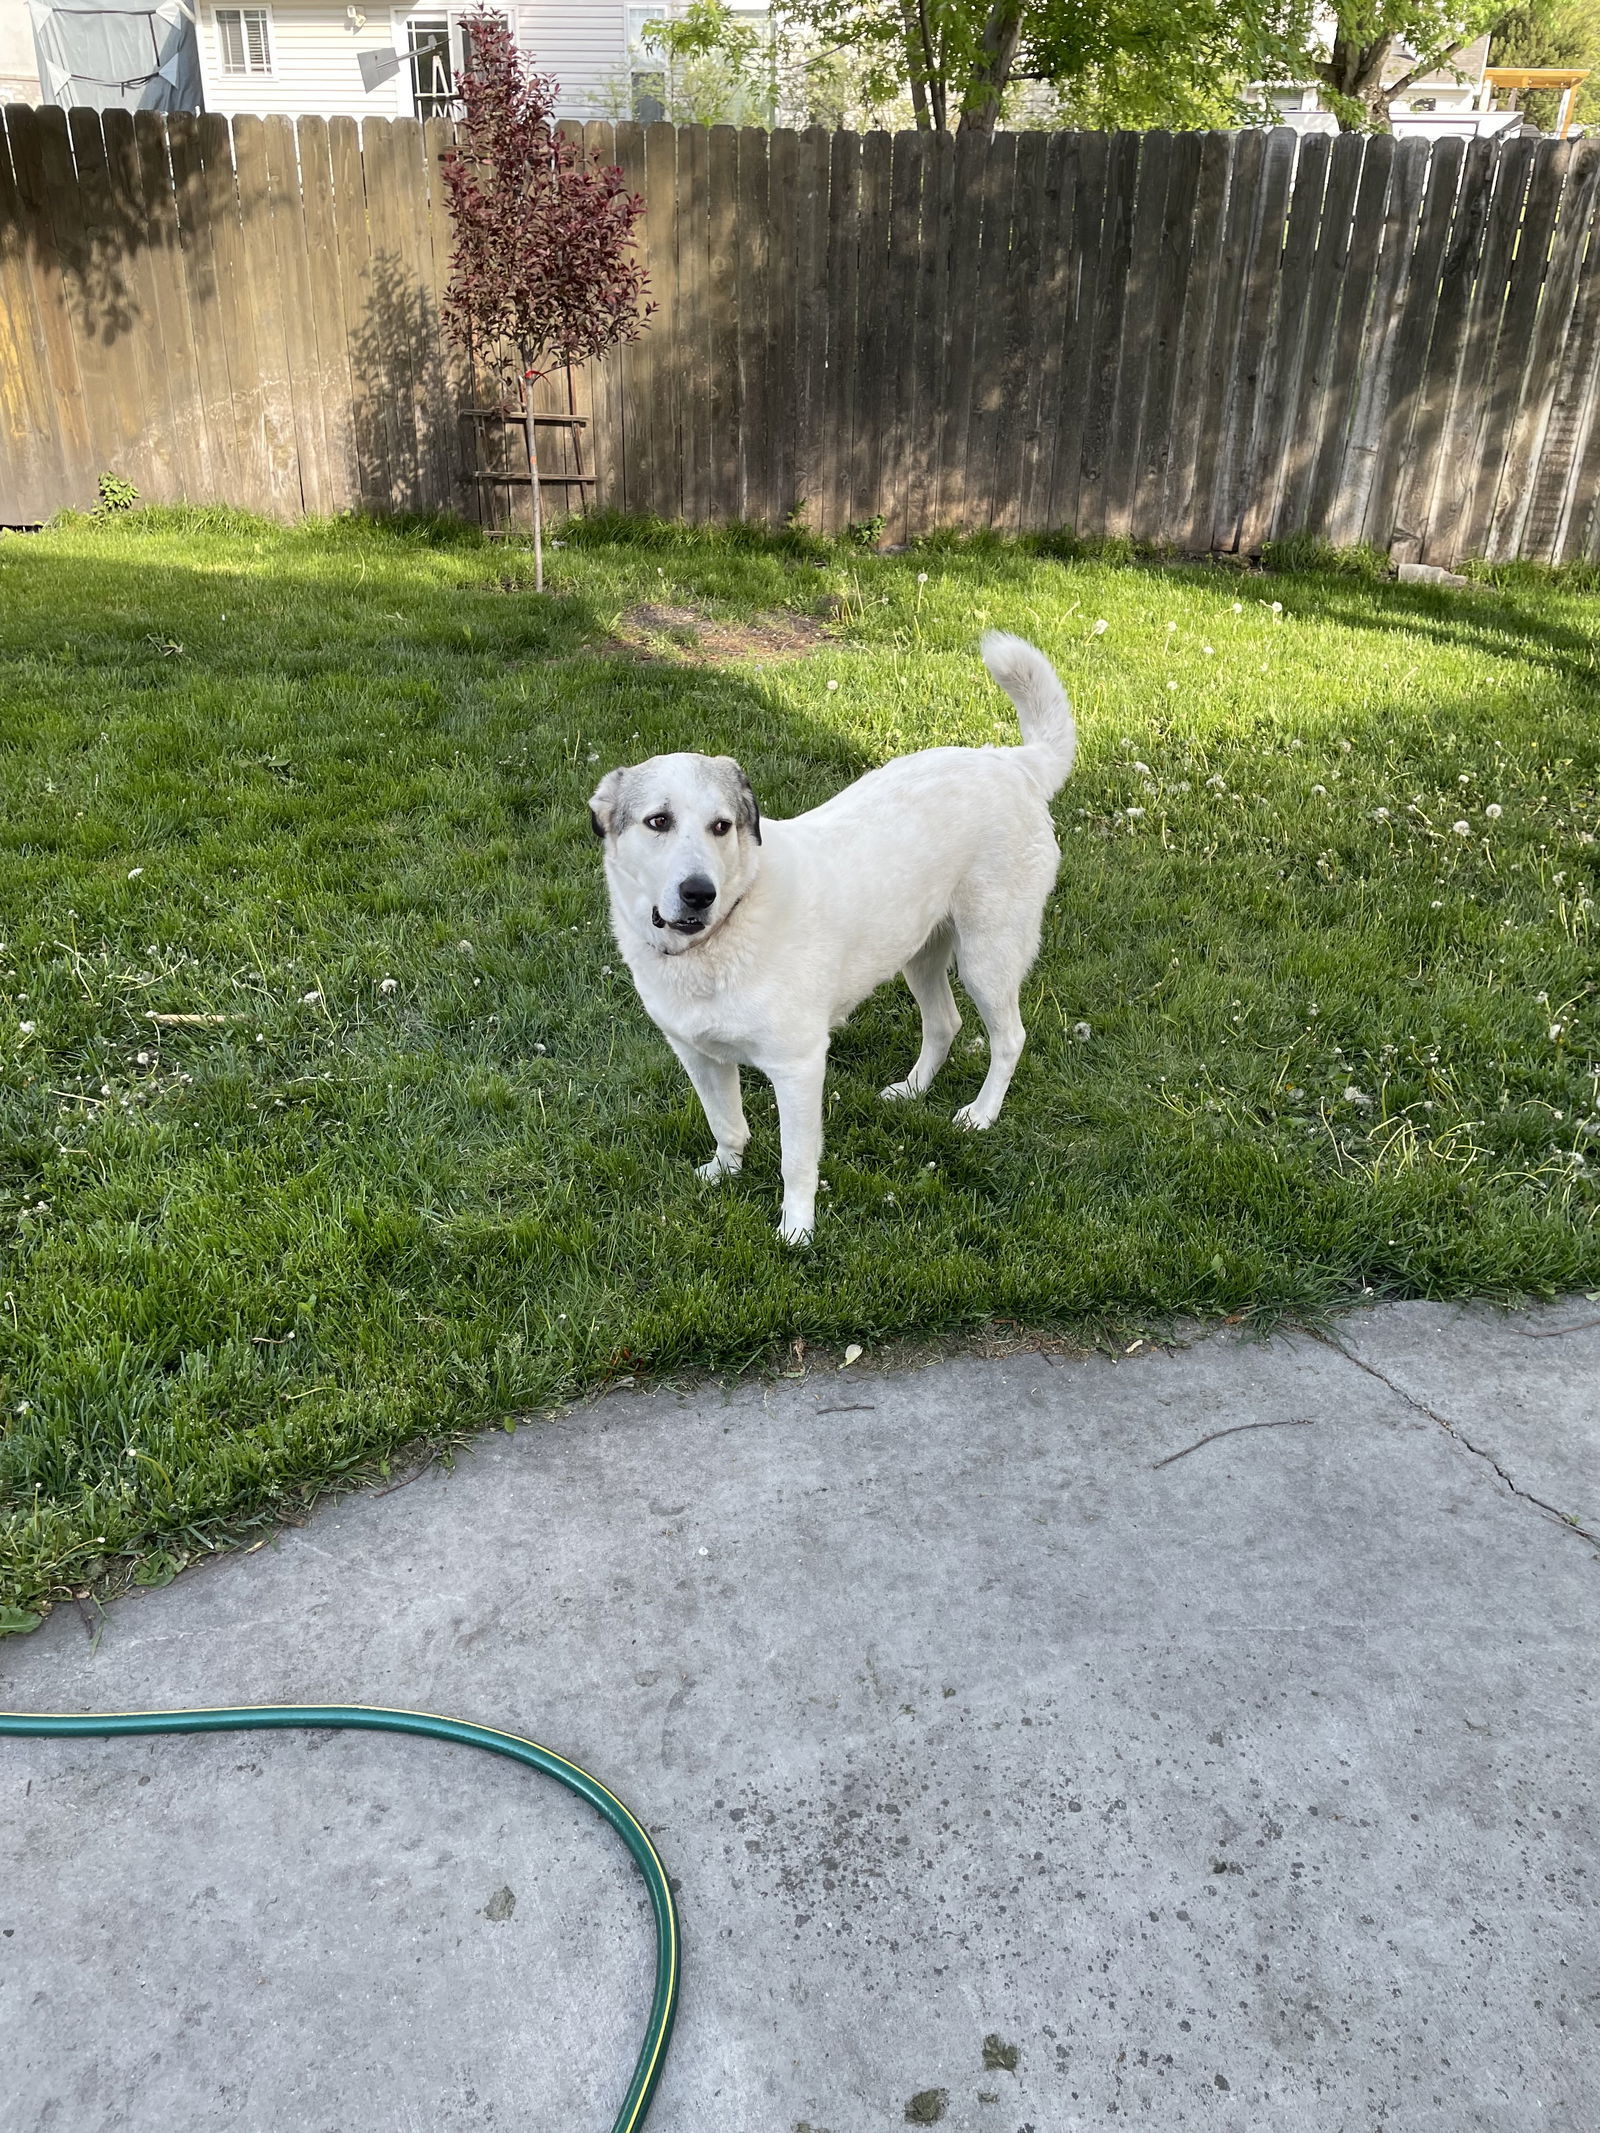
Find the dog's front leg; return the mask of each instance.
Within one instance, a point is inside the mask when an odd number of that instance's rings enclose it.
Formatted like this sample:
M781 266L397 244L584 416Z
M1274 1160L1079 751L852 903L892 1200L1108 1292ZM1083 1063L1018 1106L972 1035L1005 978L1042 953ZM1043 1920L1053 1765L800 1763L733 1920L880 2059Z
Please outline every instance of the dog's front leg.
M707 1164L696 1166L696 1174L707 1181L739 1172L750 1132L743 1113L738 1065L719 1061L691 1045L669 1038L673 1049L684 1066L699 1097L716 1142L716 1153Z
M823 1094L827 1052L825 1041L813 1056L767 1069L776 1097L779 1115L784 1193L778 1234L781 1240L792 1245L807 1245L813 1237L822 1137Z

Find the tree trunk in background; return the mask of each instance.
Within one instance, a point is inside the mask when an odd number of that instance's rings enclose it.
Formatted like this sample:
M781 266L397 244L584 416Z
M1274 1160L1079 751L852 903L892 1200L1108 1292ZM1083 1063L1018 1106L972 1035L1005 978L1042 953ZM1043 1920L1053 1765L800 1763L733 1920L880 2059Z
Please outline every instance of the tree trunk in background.
M908 70L915 122L917 130L929 130L931 126L928 95L928 75L931 71L925 41L925 13L918 0L901 0L902 17Z
M1364 108L1365 118L1357 118L1347 111L1337 113L1341 131L1389 132L1388 97L1383 86L1383 74L1396 39L1391 32L1368 44L1359 44L1336 29L1329 60L1319 71L1325 84L1339 95Z
M992 134L998 120L1003 93L1008 82L1022 32L1024 0L993 0L982 36L979 60L963 102L960 129Z

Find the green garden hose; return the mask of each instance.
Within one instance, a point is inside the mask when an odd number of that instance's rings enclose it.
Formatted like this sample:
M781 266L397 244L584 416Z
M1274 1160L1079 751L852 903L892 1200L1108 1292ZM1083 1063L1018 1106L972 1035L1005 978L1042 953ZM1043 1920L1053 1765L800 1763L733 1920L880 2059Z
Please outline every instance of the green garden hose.
M635 2133L644 2123L663 2066L675 2015L679 1977L679 1940L676 1907L665 1870L649 1835L632 1814L605 1786L567 1759L523 1737L448 1717L362 1705L260 1706L103 1714L0 1713L0 1737L98 1737L284 1728L336 1728L413 1733L500 1753L552 1777L595 1808L624 1840L649 1890L656 1934L655 1987L645 2038L612 2133Z

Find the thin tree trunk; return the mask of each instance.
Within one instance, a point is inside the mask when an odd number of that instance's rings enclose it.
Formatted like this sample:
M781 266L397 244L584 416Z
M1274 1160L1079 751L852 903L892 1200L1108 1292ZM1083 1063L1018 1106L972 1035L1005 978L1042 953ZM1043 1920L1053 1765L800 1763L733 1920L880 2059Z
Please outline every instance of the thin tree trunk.
M961 131L994 132L997 123L1003 94L1009 80L1023 28L1024 0L993 0L980 43L980 57L962 104Z
M531 487L535 565L535 593L543 593L542 529L542 504L537 445L537 428L534 420L532 378L531 373L524 376L522 386L526 424L527 453Z
M1341 131L1390 132L1389 96L1383 85L1383 74L1395 40L1391 32L1366 45L1335 34L1328 62L1318 70L1324 82L1342 97L1363 107L1365 120L1356 120L1346 110L1336 114Z
M931 126L927 89L928 59L925 32L925 17L919 0L901 0L904 35L915 123L918 130L929 130Z

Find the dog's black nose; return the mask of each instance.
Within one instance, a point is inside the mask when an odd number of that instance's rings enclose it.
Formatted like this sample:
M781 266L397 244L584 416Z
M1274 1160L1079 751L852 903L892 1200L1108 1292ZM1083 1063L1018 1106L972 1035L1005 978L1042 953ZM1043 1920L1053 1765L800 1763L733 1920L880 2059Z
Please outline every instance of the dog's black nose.
M692 874L680 883L678 893L683 906L695 911L702 911L714 903L717 893L715 885L704 874Z

